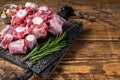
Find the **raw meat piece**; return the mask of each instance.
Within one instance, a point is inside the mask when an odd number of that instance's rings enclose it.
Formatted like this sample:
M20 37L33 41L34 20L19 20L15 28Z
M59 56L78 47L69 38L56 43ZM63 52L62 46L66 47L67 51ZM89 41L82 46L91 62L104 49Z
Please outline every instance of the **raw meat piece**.
M19 26L23 23L24 23L25 16L27 15L27 11L25 10L19 10L13 17L11 21L11 25L15 27Z
M8 25L6 26L4 26L6 27L2 29L0 33L0 39L3 39L4 35L8 33L10 33L11 34L13 30L12 26Z
M33 16L32 15L28 15L24 21L26 24L27 29L28 28L33 24L32 21Z
M25 37L26 33L26 28L24 27L18 26L20 27L14 28L13 33L14 38L16 39L20 39Z
M16 15L17 17L22 18L26 16L27 15L27 11L25 10L19 10Z
M34 15L35 16L40 16L46 23L48 20L48 19L52 18L53 13L54 14L52 9L46 6L42 6L40 7L39 7Z
M46 6L41 6L40 8L39 6L37 13L35 13L41 15L45 15L49 16L53 14L53 10L50 8Z
M31 7L36 9L37 7L38 9L38 5L30 2L26 2L25 7Z
M27 10L28 15L26 16L35 14L36 11L37 10L31 7L25 7L26 12Z
M24 21L27 16L30 15L34 14L36 10L34 8L30 7L18 6L14 12L13 12L12 16L11 25L15 27L20 26L21 26L25 27L26 25L26 23Z
M39 27L32 28L32 29L31 33L35 35L36 39L41 38L46 38L48 29L49 28L47 24L45 23L44 23Z
M14 39L12 34L5 34L5 35L2 41L1 40L1 44L0 44L2 48L7 48L11 41Z
M9 52L12 54L25 54L27 51L27 47L25 43L24 39L21 39L14 41L9 44Z
M40 27L42 23L46 22L45 21L42 17L41 19L41 16L29 15L31 16L26 17L25 24L26 22L26 26L31 27L31 26L36 27Z
M32 32L35 36L37 38L35 39L42 38L46 38L47 34L47 31L46 30L41 28L42 29L34 28Z
M17 6L15 10L12 14L11 26L12 25L14 27L16 27L22 24L23 22L24 24L24 20L28 13L25 9L25 7L21 6Z
M26 28L26 32L27 30L28 34L34 34L37 39L40 38L45 38L47 36L47 32L49 27L46 22L45 22L43 18L40 17L42 16L35 16L37 17L33 16L30 16L26 18L26 24L27 22Z
M32 34L30 34L26 36L25 41L27 46L31 49L33 48L37 41L35 36Z
M50 26L49 32L56 35L59 34L60 34L64 31L62 31L62 27L65 22L65 20L59 16L55 14L53 16L49 21L49 28Z

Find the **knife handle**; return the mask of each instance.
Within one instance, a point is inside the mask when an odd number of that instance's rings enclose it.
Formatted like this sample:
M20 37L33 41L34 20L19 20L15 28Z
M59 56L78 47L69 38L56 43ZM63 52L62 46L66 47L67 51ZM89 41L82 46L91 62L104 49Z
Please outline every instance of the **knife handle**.
M60 10L57 14L63 18L67 20L69 16L75 15L74 14L74 9L73 8L68 6L69 5L65 5L63 6L62 6Z
M24 69L22 73L18 74L13 77L8 79L9 80L28 80L33 74L33 72L29 69Z

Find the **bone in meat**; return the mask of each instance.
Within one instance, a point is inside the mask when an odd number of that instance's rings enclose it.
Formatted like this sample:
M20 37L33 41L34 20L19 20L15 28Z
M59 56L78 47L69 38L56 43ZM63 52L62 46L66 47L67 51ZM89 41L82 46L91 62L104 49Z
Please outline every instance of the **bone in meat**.
M33 48L37 41L36 42L36 37L32 34L30 34L26 36L25 41L27 46L31 49Z
M21 39L14 41L9 44L9 52L12 54L25 54L27 51L27 47L25 43L24 39Z
M5 34L5 35L2 41L1 42L0 46L5 49L6 49L12 40L14 39L12 34Z

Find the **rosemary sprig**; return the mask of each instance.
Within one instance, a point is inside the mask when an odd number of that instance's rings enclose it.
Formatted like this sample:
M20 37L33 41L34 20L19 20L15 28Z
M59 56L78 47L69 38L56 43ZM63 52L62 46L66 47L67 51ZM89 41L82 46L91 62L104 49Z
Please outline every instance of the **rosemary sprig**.
M66 41L62 41L65 39L67 33L65 32L62 34L58 35L55 37L50 38L49 40L45 42L40 45L37 44L29 54L24 58L25 60L28 59L30 60L32 64L36 63L38 60L50 54L52 54L57 51L66 46Z

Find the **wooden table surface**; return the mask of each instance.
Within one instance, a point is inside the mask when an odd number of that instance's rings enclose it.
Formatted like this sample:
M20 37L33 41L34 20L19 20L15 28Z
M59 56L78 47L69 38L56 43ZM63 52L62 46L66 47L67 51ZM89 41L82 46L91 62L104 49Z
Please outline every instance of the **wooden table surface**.
M118 0L0 0L0 6L4 6L3 5L8 3L23 4L28 1L33 2L39 5L43 5L45 4L51 7L57 12L59 8L65 4L67 4L73 7L75 11L76 16L70 17L69 21L70 20L74 20L79 22L82 21L84 25L84 26L83 30L79 36L79 37L65 56L62 60L49 80L120 80L120 1ZM0 58L0 80L6 80L15 73L19 73L23 70L19 67ZM90 20L86 19L82 19L78 14L78 12L82 13L86 16L88 16L96 19L96 22L91 22ZM43 80L42 78L34 74L30 80ZM0 22L0 28L4 27L5 23Z

